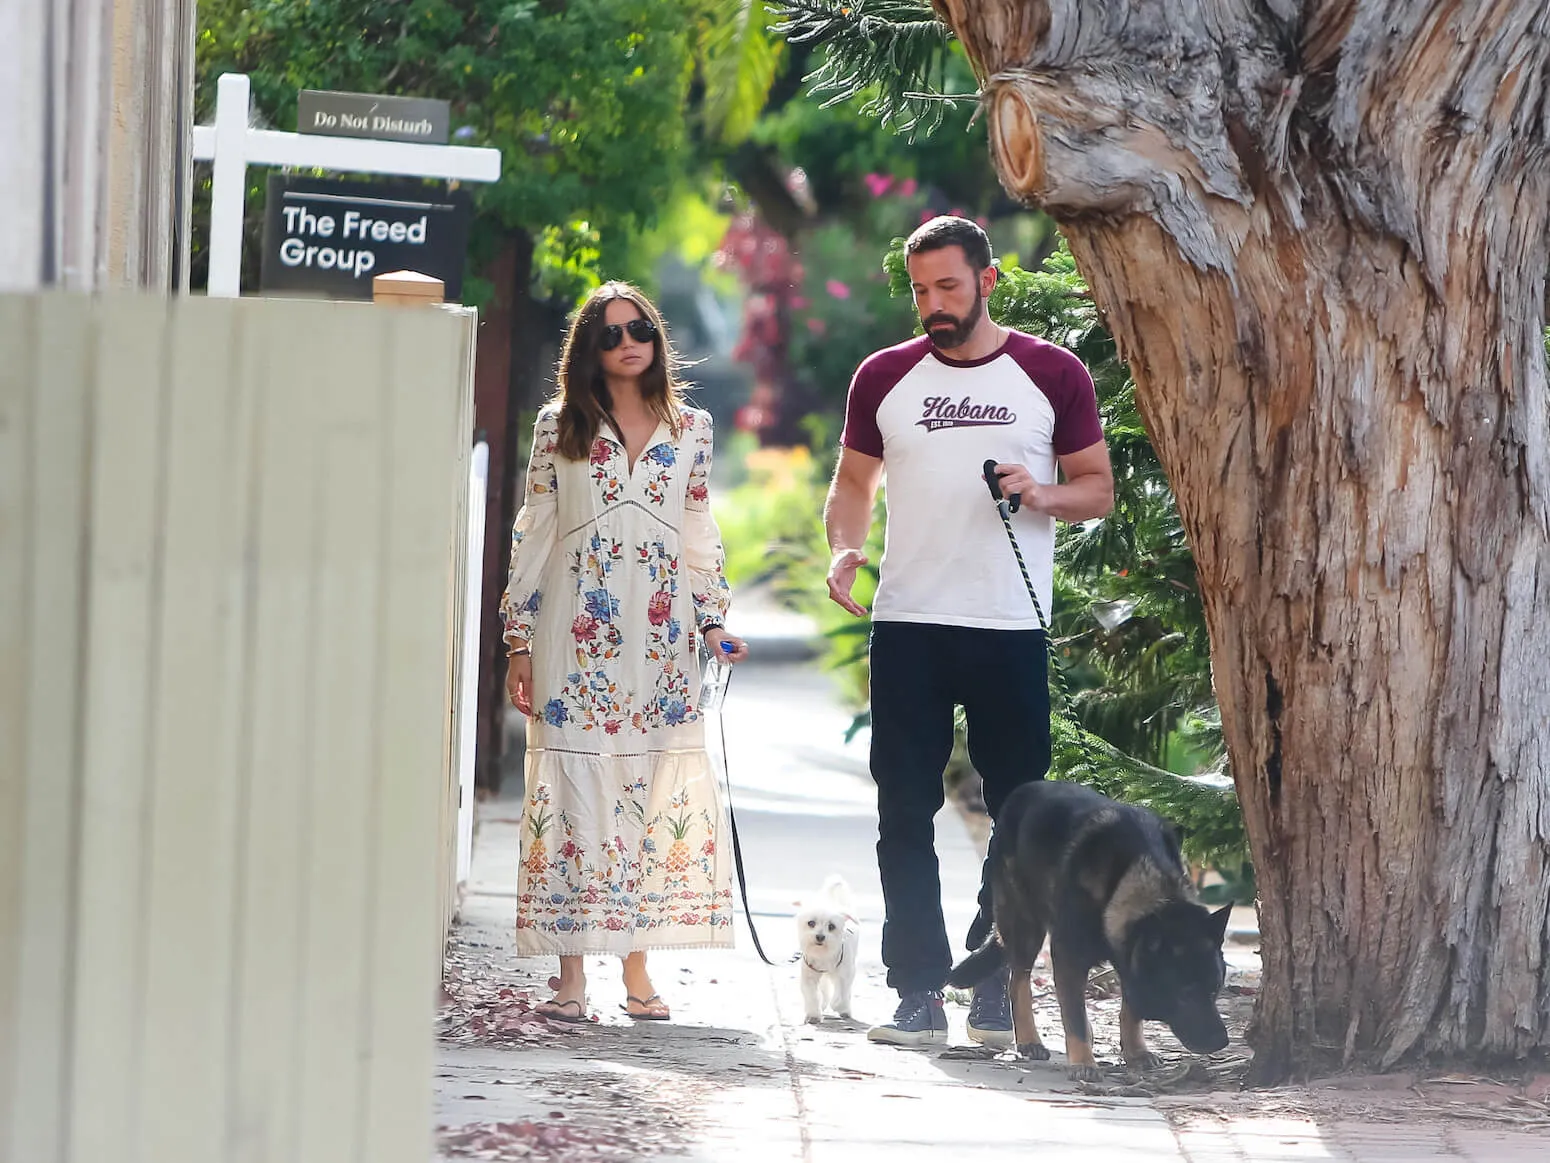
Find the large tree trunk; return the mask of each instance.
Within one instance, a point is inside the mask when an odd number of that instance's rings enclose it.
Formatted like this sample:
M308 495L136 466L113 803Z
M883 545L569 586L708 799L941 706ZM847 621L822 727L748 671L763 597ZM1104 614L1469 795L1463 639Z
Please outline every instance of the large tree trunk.
M1265 978L1253 1033L1256 1077L1267 1080L1345 1060L1387 1064L1412 1054L1521 1055L1546 1043L1550 1012L1550 410L1543 336L1550 192L1550 24L1544 0L933 0L980 74L994 158L1007 190L1057 217L1136 376L1141 407L1188 526L1205 598L1217 691L1258 872Z

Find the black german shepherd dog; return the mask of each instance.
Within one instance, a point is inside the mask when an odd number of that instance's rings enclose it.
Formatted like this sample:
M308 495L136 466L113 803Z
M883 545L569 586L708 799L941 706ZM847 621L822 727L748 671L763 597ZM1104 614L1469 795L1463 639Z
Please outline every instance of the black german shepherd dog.
M1141 1020L1162 1020L1193 1053L1212 1053L1228 1045L1228 1034L1214 1003L1226 976L1222 948L1231 905L1212 913L1195 899L1173 827L1148 809L1120 803L1076 783L1040 780L1018 787L1006 800L989 847L987 886L969 941L980 948L953 969L948 982L960 988L974 985L1010 963L1010 994L1017 1048L1025 1058L1049 1059L1033 1020L1031 970L1048 934L1055 985L1065 1031L1069 1073L1075 1079L1098 1080L1084 995L1089 971L1101 962L1113 963L1121 985L1120 1037L1123 1060L1137 1069L1159 1063L1146 1048Z

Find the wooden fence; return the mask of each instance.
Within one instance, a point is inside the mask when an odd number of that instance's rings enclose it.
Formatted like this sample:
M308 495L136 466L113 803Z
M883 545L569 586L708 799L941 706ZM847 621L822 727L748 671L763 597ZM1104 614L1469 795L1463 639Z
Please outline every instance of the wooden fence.
M474 321L468 310L302 302L48 295L0 298L0 1161L27 1163L422 1163L431 1156L432 1025L442 943L454 890L456 627L461 624Z

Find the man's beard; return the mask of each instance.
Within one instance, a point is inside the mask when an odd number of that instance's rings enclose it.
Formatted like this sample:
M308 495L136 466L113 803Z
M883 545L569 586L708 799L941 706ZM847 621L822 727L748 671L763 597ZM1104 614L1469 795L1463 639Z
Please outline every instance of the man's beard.
M974 305L968 315L962 319L941 312L934 314L922 322L927 334L935 347L941 350L950 350L958 348L967 342L982 316L983 296L976 285Z

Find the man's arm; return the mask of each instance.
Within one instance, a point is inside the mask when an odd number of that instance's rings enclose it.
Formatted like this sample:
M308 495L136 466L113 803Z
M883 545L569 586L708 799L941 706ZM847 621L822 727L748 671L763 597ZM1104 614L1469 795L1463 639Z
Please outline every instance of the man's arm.
M830 598L857 617L864 616L867 611L850 597L857 568L867 563L863 548L871 528L873 507L882 476L883 460L842 447L825 505L824 516L827 538L832 557L828 577Z
M1038 484L1025 466L1010 463L997 465L996 470L1004 495L1021 494L1021 505L1068 522L1076 522L1107 515L1113 508L1113 476L1106 443L1101 439L1086 448L1057 457L1064 483L1049 485Z

